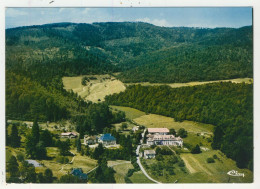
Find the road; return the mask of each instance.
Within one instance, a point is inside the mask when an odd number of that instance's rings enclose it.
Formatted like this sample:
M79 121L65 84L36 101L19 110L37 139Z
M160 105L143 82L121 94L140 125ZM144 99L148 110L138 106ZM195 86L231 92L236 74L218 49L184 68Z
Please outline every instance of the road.
M136 150L137 158L137 162L140 168L146 177L150 180L158 184L162 184L161 183L155 180L149 176L143 167L140 161L139 153L140 147L140 146L139 144Z

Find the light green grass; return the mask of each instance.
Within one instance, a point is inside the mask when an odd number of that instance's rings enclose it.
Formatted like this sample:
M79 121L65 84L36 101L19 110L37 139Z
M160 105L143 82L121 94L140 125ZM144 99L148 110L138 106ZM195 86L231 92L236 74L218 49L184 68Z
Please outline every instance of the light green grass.
M234 161L228 158L222 153L218 150L211 150L209 151L203 152L199 154L183 153L181 156L190 172L189 176L185 177L179 179L179 182L187 183L198 182L202 182L227 183L227 182L234 183L249 183L253 181L253 175L251 171L247 169L239 169L236 165ZM236 170L240 173L244 173L246 177L239 177L231 176L227 175L227 172L232 170ZM215 160L215 163L207 163L207 158L211 157L215 154L218 156L220 160ZM201 177L198 181L197 174L201 174Z
M131 120L142 116L145 115L145 112L143 112L133 108L120 106L112 106L111 104L110 108L111 106L114 110L115 109L125 112L126 116L126 118L130 119Z
M113 168L116 172L114 176L115 176L116 183L125 183L125 182L124 178L127 173L129 169L133 169L133 164L132 166L131 162L129 162L127 163L121 164L113 166Z
M228 82L231 81L233 83L241 83L245 82L245 83L249 84L253 82L253 79L251 78L238 78L236 79L222 80L210 81L196 82L180 83L151 83L147 82L133 83L126 83L127 86L132 85L141 84L139 85L146 86L156 86L167 85L173 88L186 87L200 85L212 83L224 82Z
M210 134L213 134L213 130L214 126L209 124L206 124L190 121L177 122L172 118L168 117L154 114L150 114L148 115L144 115L140 117L134 119L134 121L138 124L143 125L149 128L167 128L169 129L174 128L176 131L180 129L181 128L183 128L189 132L196 133L202 133L206 132Z
M138 184L145 183L143 184L148 183L155 183L153 182L146 177L141 170L137 172L134 172L132 176L131 175L130 180L134 183Z

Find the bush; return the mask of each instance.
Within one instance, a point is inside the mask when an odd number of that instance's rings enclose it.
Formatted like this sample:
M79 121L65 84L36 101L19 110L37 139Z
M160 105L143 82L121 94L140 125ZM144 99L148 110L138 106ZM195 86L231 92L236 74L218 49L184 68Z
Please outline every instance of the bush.
M177 173L175 173L173 168L170 168L168 171L170 175L175 175Z
M124 177L125 183L131 183L133 182L129 179L130 178L126 176Z
M182 159L178 164L179 167L184 167L185 165Z
M21 162L24 161L24 158L23 154L18 154L17 156L17 160Z
M191 150L192 155L193 154L197 154L201 153L201 151L199 145L198 144L193 148Z
M215 153L213 156L214 159L218 159L217 155Z
M214 163L216 161L212 158L207 158L207 163Z
M162 155L160 154L158 155L157 155L155 159L158 161L163 161L164 159Z
M131 177L135 171L135 169L129 169L126 176L129 177Z

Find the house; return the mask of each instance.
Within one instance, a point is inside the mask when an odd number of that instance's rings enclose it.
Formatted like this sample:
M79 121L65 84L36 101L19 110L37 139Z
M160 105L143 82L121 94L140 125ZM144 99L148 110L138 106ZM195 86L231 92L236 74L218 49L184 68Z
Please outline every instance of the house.
M112 136L113 135L106 133L108 134L103 134L98 140L98 142L103 144L104 146L109 145L116 145L116 138Z
M149 134L153 134L154 136L154 134L165 135L169 134L169 129L167 128L148 128L148 132Z
M77 133L73 132L68 132L64 133L61 133L61 137L64 138L76 138L77 137Z
M135 132L139 130L139 126L135 126L132 128L133 132Z
M84 143L85 145L89 145L96 144L98 140L98 138L99 137L95 136L84 135Z
M181 146L182 148L183 144L183 141L181 137L176 137L173 135L160 135L156 134L154 135L148 135L147 144L148 145L168 145Z
M147 159L155 158L156 153L155 150L144 150L144 158Z
M36 160L32 160L28 159L30 160L24 160L29 163L27 164L30 164L34 166L35 167L42 167L42 165L38 162Z
M75 170L74 167L70 173L71 174L83 180L86 180L88 178L87 175L88 174L83 173L82 169L76 168Z

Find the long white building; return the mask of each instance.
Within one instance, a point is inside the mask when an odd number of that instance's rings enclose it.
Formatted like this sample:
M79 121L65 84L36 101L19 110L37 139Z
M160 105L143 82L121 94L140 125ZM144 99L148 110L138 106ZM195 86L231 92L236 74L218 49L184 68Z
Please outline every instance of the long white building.
M147 144L148 145L168 145L181 146L182 148L183 144L183 141L181 137L176 137L173 135L168 135L156 134L154 135L148 135Z

